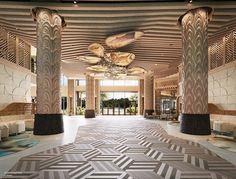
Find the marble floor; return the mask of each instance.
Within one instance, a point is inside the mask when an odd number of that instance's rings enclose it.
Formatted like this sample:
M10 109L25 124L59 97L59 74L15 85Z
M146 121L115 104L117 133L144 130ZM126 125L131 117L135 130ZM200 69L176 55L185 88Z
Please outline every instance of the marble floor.
M139 116L101 116L94 119L85 119L82 117L70 117L64 116L65 130L63 134L47 136L34 136L41 141L37 146L33 147L21 152L8 156L0 158L0 177L9 178L109 178L138 178L142 179L151 178L234 178L236 175L236 170L235 166L236 158L235 154L216 147L205 141L210 136L193 136L180 133L177 127L168 125L166 121L160 121L146 120ZM18 160L18 164L14 165Z

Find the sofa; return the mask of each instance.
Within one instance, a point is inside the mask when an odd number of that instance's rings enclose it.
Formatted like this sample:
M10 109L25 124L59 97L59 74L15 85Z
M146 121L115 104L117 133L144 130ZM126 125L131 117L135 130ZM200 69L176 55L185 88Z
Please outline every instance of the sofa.
M211 128L213 131L213 133L224 135L226 135L234 137L235 140L236 138L236 116L228 115L210 115L211 124Z

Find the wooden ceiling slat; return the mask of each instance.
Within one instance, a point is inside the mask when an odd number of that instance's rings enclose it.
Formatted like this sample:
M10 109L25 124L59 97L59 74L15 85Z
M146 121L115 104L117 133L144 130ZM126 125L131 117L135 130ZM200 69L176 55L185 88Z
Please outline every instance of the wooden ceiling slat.
M72 28L79 28L82 26L86 28L87 27L95 27L93 26L99 27L103 27L101 28L108 27L121 26L125 26L129 25L129 26L133 25L137 25L139 21L141 24L141 26L145 26L152 25L159 26L163 27L176 26L176 19L171 21L165 20L147 20L143 19L138 21L138 20L131 19L133 20L123 20L122 22L118 22L111 20L112 21L106 20L100 22L95 19L94 20L86 21L79 21L75 23L71 23L67 21L67 27ZM34 31L36 27L36 22L35 24L31 18L31 21L16 21L8 20L15 25L20 27L24 26L24 28L28 28L33 27ZM209 24L209 28L218 28L224 23L221 21L219 22L213 22Z
M127 31L136 30L140 30L144 32L144 36L135 42L117 50L131 52L136 55L136 59L132 64L136 65L141 64L148 68L153 69L153 63L171 64L179 63L182 57L182 40L181 31L177 25L177 20L179 16L186 12L188 8L186 2L141 2L145 0L131 0L135 2L121 3L126 0L117 0L119 3L110 2L113 0L95 0L89 3L84 0L80 0L79 4L67 3L23 2L13 2L1 1L0 6L0 23L6 26L8 30L24 39L34 46L36 43L36 24L32 19L30 11L33 7L41 6L53 9L57 9L60 15L64 16L68 26L62 31L62 60L69 60L74 59L79 55L84 55L95 56L87 50L88 45L94 42L101 43L107 51L111 50L104 43L106 37L115 34ZM214 38L222 37L228 30L233 29L236 25L236 2L230 1L219 1L209 2L193 2L191 7L210 6L214 8L214 12L213 17L209 24L208 28L209 42ZM78 73L78 69L81 65L74 67L67 63L65 66L71 70L65 69L71 74ZM163 73L168 74L165 69ZM142 1L139 3L133 3L138 1ZM84 69L85 64L82 64ZM98 3L102 1L104 3ZM224 26L227 28L222 28ZM84 72L84 70L79 70Z
M91 23L98 22L102 23L107 22L113 23L111 22L118 23L126 22L141 21L171 21L176 22L177 18L176 19L176 15L167 15L165 16L161 15L159 16L140 16L130 17L132 16L122 18L120 17L106 17L108 18L101 17L95 16L97 17L68 17L65 19L68 24L73 23L79 23L86 22ZM5 19L12 22L12 23L17 22L32 22L33 20L30 14L24 15L18 15L8 14L10 15L5 15L4 18ZM217 15L213 14L213 18L211 22L210 20L210 24L214 22L215 23L221 23L225 22L229 19L231 19L235 16L231 16L227 15L228 16L221 15ZM0 16L1 14L1 8L0 10Z
M98 7L96 1L98 1L99 0L94 0L95 3L83 3L73 4L73 2L60 4L61 3L53 3L43 2L43 7L54 8L60 10L91 10L110 10L111 8L115 10L125 9L132 10L139 9L160 10L167 10L165 9L177 10L182 8L186 11L188 9L187 4L186 2L160 2L154 3L156 2L143 2L137 3L133 2L125 3L118 2L114 3L115 2L109 3L102 3L102 7ZM206 1L202 2L196 2L192 3L192 8L200 6L212 6L213 8L224 9L230 9L234 7L235 8L236 7L234 2L227 1L213 2L209 2ZM13 6L15 9L19 9L30 8L37 6L42 6L42 3L38 2L17 2L17 7L16 4L13 2L6 1L2 1L0 7L5 8L9 8L9 6ZM107 0L101 0L104 2ZM120 0L115 0L118 1Z

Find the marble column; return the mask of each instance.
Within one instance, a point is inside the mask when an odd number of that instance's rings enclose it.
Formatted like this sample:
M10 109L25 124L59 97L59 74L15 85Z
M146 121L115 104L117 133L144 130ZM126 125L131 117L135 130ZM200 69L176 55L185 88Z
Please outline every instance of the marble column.
M72 79L69 79L68 82L68 111L69 115L75 115L76 107L76 80Z
M94 118L95 116L95 82L94 77L93 77L88 74L86 76L86 103L85 118Z
M149 72L145 74L144 79L144 110L143 114L144 112L144 117L146 117L146 114L151 115L154 111L153 104L154 106L153 100L154 102L154 90L153 92L154 88L153 89L154 82L153 77L153 73Z
M212 8L206 7L199 7L188 11L180 17L178 21L182 31L183 57L182 56L183 66L183 94L182 98L183 102L181 118L181 132L191 134L202 135L206 135L211 133L210 128L210 122L208 110L208 33L207 35L208 27L208 22L211 16Z
M95 81L95 90L96 104L96 114L99 115L100 115L100 81L101 80L97 79Z
M37 98L35 119L34 128L34 135L43 135L56 134L64 132L63 123L63 117L61 111L60 81L61 73L61 34L62 28L66 26L64 18L59 15L57 11L44 8L35 7L37 8L32 9L32 13L33 17L36 22L37 44L37 82Z
M143 99L144 95L144 79L140 79L139 81L139 85L138 94L139 92L138 101L138 113L141 115L143 115L144 103Z
M154 107L155 110L156 115L157 114L161 114L161 90L156 87L155 90L155 109Z

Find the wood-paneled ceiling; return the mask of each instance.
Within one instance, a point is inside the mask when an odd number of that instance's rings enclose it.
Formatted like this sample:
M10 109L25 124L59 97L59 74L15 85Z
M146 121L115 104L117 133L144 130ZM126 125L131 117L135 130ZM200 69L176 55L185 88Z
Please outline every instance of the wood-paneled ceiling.
M94 42L102 43L106 47L104 41L107 36L123 32L137 30L143 31L145 35L135 42L119 50L136 54L136 58L130 66L141 66L149 70L154 70L156 74L162 76L169 73L166 71L175 71L177 66L181 60L182 49L181 32L177 24L177 18L189 9L188 2L182 1L168 2L137 0L131 0L127 1L123 0L94 0L90 1L84 0L77 0L77 5L70 0L62 0L51 3L43 1L44 2L0 1L0 24L5 26L11 31L20 36L34 46L36 43L36 25L32 18L30 10L35 7L45 7L58 10L59 14L64 16L67 25L62 34L62 61L74 59L80 55L93 55L87 49L88 45ZM223 33L230 28L234 27L236 23L236 1L192 1L191 8L202 6L209 6L214 8L213 18L209 24L209 38L212 38ZM85 72L86 64L80 63L63 63L62 64L64 74L70 77L75 77Z

